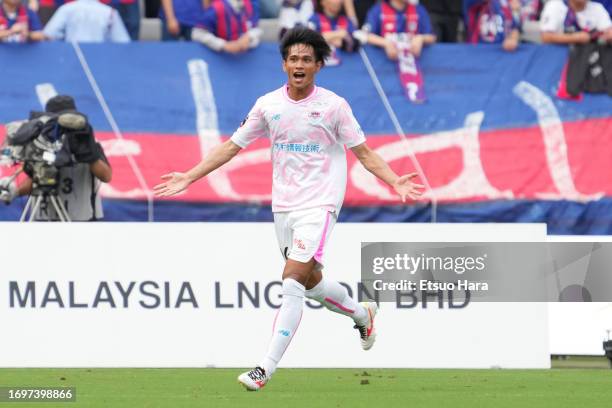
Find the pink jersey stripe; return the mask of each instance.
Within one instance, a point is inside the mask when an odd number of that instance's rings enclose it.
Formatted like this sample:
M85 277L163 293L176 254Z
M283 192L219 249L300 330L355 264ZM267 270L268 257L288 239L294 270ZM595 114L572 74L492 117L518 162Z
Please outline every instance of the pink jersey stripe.
M353 314L355 311L345 307L339 303L337 302L336 302L330 298L326 297L324 300L324 301L332 304L342 311Z

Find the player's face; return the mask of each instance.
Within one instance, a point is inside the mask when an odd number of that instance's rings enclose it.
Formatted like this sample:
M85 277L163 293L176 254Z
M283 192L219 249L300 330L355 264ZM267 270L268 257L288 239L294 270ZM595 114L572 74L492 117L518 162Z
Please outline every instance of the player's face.
M311 45L299 44L295 44L289 48L286 60L283 61L283 70L288 74L288 83L289 87L299 91L303 91L308 89L313 86L315 74L319 71L322 65L321 61L316 61L314 50Z

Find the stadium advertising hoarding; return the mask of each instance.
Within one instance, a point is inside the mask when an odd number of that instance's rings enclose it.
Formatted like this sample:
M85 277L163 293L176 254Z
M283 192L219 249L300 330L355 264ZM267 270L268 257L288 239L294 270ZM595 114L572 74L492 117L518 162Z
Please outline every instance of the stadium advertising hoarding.
M280 277L282 262L271 224L232 223L78 224L5 224L0 246L6 255L0 291L0 318L7 328L0 354L1 367L201 367L205 366L232 367L253 365L253 357L265 351L268 338L251 334L271 331L273 318L280 303ZM348 322L337 315L318 310L316 304L308 302L300 328L282 362L284 367L476 367L549 368L548 312L547 303L519 303L441 302L435 296L382 303L378 322L379 337L375 349L361 353L357 333L337 327ZM499 241L499 228L503 228L505 241L545 241L545 226L536 224L512 225L347 224L337 224L326 253L326 273L347 285L353 293L365 294L359 282L361 241Z

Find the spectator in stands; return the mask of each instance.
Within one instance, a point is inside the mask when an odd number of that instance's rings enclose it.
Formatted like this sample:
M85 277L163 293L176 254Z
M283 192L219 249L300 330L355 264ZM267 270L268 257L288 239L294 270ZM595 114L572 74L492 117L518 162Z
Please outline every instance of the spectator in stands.
M192 29L196 24L197 20L208 7L211 0L161 0L162 5L159 16L162 21L162 40L166 41L185 40L190 41Z
M279 15L279 22L281 29L278 37L282 38L285 32L299 25L306 26L310 18L314 12L314 4L312 0L283 0Z
M0 4L0 42L7 42L23 43L31 41L43 41L45 38L41 31L42 27L38 17L34 11L22 4L20 0L3 0Z
M95 0L79 0L63 5L59 8L45 27L43 31L46 37L55 40L60 40L82 42L103 42L107 41L118 42L129 42L130 38L121 18L116 10Z
M416 57L420 56L423 46L435 43L436 38L432 31L430 20L426 9L415 0L383 0L370 9L362 31L354 34L361 42L375 45L383 48L390 59L397 61L398 55L397 41L410 41L410 51Z
M612 24L610 16L602 5L588 0L568 0L567 4L563 1L548 1L543 9L540 24L542 41L546 43L567 44L585 44L591 42L595 37L599 36L605 41L612 42Z
M309 20L309 28L320 32L332 49L342 49L346 51L353 51L358 43L353 36L355 29L353 22L347 17L343 7L343 0L317 0L314 13Z
M139 37L140 23L140 11L139 0L99 0L102 2L112 7L118 11L132 41L137 41Z
M223 51L234 54L241 53L259 45L262 33L258 25L259 16L257 0L212 0L211 4L201 15L192 31L192 40L199 42L217 51Z
M421 3L427 10L431 20L432 27L438 42L453 43L458 41L459 26L462 16L462 0L422 0Z
M140 9L138 0L100 0L101 2L114 8L118 11L123 21L132 40L138 40L140 24ZM44 26L46 25L59 6L75 0L40 0L40 5L38 0L27 0L29 5L34 11L38 11L39 16Z
M612 16L612 0L592 0L594 1L602 4L607 11L610 16Z
M515 20L512 10L508 0L464 0L464 15L466 22L466 36L467 42L475 44L478 43L501 44L504 50L509 51L517 50L520 40L519 21Z
M543 4L543 0L510 0L510 3L514 18L522 24L527 21L538 21Z
M279 23L281 27L279 38L280 36L281 39L286 31L298 25L307 26L310 19L314 12L314 5L315 0L283 0L279 16ZM342 0L342 2L346 15L355 26L357 23L357 18L355 12L355 7L352 0Z

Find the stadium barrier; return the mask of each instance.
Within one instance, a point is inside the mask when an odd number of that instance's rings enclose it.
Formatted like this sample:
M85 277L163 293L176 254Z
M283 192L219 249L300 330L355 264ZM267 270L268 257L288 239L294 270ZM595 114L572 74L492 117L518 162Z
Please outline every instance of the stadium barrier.
M280 276L283 264L271 223L93 223L68 224L48 223L21 224L3 223L0 245L5 255L0 290L0 319L5 327L0 355L0 367L241 367L254 365L266 350L276 309L280 304ZM283 367L349 367L546 368L550 366L546 303L482 303L472 302L440 303L436 297L381 304L378 342L370 352L363 352L349 318L315 308L316 304L308 302L298 331L283 361ZM546 233L544 224L435 224L337 224L326 250L326 274L348 285L354 294L360 277L360 250L362 241L545 241Z

